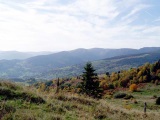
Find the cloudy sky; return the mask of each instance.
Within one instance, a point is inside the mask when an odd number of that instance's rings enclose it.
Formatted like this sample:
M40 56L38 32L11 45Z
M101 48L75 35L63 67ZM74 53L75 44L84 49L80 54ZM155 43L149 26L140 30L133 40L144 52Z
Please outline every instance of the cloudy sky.
M91 48L95 47L104 48L139 48L149 46L160 46L160 0L0 0L0 50L6 51L10 50L25 51L54 51L69 50L79 48Z

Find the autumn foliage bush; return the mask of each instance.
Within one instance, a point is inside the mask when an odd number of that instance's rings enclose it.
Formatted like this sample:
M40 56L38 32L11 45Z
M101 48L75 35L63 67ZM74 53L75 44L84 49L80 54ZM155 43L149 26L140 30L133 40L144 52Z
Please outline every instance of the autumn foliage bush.
M135 84L131 84L129 88L129 90L133 92L136 91L137 91L138 86Z

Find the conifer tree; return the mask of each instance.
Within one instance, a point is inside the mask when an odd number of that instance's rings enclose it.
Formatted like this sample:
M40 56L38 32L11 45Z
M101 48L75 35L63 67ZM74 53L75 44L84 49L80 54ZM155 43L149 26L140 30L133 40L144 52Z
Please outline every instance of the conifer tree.
M84 68L85 71L83 73L82 78L83 76L81 86L82 92L90 96L95 97L101 97L101 93L102 91L99 86L99 83L97 75L95 72L95 71L91 63L89 61Z

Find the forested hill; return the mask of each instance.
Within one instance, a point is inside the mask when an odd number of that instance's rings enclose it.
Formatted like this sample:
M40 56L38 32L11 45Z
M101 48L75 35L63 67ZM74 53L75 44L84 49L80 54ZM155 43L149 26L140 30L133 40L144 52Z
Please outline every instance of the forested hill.
M149 53L155 51L160 51L160 47L148 47L150 48L132 49L127 48L119 49L104 49L100 48L86 49L78 49L70 51L65 51L52 54L48 55L44 55L40 56L32 57L23 61L27 67L28 64L32 66L33 67L38 67L40 70L41 68L39 67L43 67L47 69L50 68L58 68L62 67L69 66L82 63L89 61L99 60L102 59L109 58L117 56L126 55L136 54L145 53Z
M71 51L66 51L52 54L48 55L44 55L28 58L30 59L20 60L0 60L0 78L19 78L26 79L31 77L38 78L47 79L51 79L58 76L59 77L66 77L75 76L81 74L84 64L88 61L94 61L93 64L97 70L98 73L104 73L107 71L117 71L123 69L128 69L131 67L136 67L145 63L146 62L152 62L150 63L157 61L160 57L160 48L143 48L138 50L134 49L105 49L95 48L93 49L79 49Z
M157 51L157 52L141 54L131 55L122 56L110 58L101 60L93 61L92 63L95 68L97 73L100 74L102 74L108 72L116 72L122 70L126 70L131 68L135 68L140 66L148 62L149 63L153 63L159 60L160 58L160 51ZM63 77L70 76L68 77L77 76L81 74L82 74L85 63L81 64L72 66L65 67L57 69L53 69L50 71L44 72L44 73L39 75L38 77L42 77L50 79L50 78L54 78L58 76L59 77Z

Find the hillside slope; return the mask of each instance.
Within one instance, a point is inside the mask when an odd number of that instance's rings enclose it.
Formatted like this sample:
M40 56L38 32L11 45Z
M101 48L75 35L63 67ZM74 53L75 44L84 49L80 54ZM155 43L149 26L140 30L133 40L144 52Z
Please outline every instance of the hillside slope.
M100 59L109 58L117 56L126 55L136 54L152 52L155 51L160 50L160 48L154 47L156 48L152 47L154 48L142 48L138 50L136 49L130 49L126 48L120 49L104 49L100 48L86 49L78 49L70 51L66 51L55 53L54 54L38 56L30 58L25 60L25 65L27 66L28 64L32 66L33 67L41 67L39 66L46 68L58 68L62 67L69 66L82 63L89 61L100 60Z
M48 55L44 55L33 57L23 60L0 60L0 78L21 78L26 79L32 77L47 79L50 79L56 77L67 77L74 76L78 75L82 73L82 69L84 65L87 61L95 61L93 64L96 68L98 72L99 73L103 73L106 71L116 71L121 69L127 69L131 67L134 67L134 65L140 65L146 62L154 62L159 59L159 53L155 54L155 56L151 57L149 56L152 56L151 52L158 50L159 48L143 48L138 50L134 49L105 49L95 48L93 49L79 49L71 51L65 51ZM146 53L146 52L150 53L147 56L152 60L148 61L147 59L139 59L140 58L137 56L141 56L141 55L134 55L142 53L140 54ZM136 64L130 64L126 61L132 60L132 59L127 59L125 55L129 55L129 57L136 56L136 59L133 59L134 62L132 63L136 62ZM106 58L114 57L117 56L123 56L121 57L109 59L103 59ZM125 59L124 63L121 59ZM143 54L141 58L144 58ZM119 67L123 65L123 67L121 68ZM127 63L127 65L124 64ZM104 60L99 60L102 59ZM134 60L138 59L135 61Z
M79 95L75 93L71 93L66 90L54 95L56 89L52 88L51 92L44 91L40 91L34 87L26 87L18 85L8 82L0 82L0 119L3 120L125 120L144 120L142 119L149 120L158 120L160 116L159 112L160 112L159 106L155 104L155 99L151 100L152 94L146 95L142 92L132 93L130 94L134 95L134 100L130 99L126 100L122 99L112 99L106 98L98 100L83 95ZM147 93L153 92L155 89L157 94L160 86L153 86L152 84L152 89L142 89L143 91L147 91ZM143 110L143 102L147 100L147 114L145 117ZM139 102L135 103L132 101L136 100ZM141 95L137 95L141 93Z
M121 70L125 70L130 68L134 68L142 65L148 62L151 63L153 63L160 59L160 51L156 51L158 52L150 53L140 54L132 55L122 56L110 58L96 61L91 62L96 70L96 72L100 74L108 72L117 72ZM85 64L86 63L72 66L70 66L57 69L54 69L48 72L48 71L45 72L39 76L36 76L41 78L42 77L50 79L52 78L59 77L64 77L68 76L69 77L81 75L83 71L83 68Z

